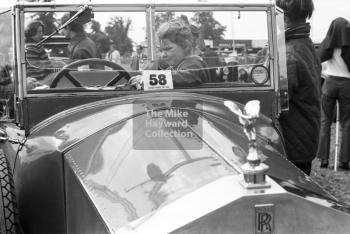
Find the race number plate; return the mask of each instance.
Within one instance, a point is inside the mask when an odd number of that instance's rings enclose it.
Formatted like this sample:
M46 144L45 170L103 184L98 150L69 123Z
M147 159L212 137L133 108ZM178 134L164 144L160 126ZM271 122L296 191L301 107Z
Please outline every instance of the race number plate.
M274 232L274 205L272 204L258 204L260 205L255 205L255 233L258 234L273 234Z
M173 84L172 75L170 70L143 70L142 77L144 88L145 91L152 90L154 90L173 89Z

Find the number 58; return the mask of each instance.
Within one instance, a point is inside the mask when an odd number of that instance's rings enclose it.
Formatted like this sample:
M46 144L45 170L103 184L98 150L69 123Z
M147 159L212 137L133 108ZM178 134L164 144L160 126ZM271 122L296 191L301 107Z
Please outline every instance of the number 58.
M152 86L159 85L157 84L162 85L166 85L167 83L166 76L163 74L159 74L158 76L155 74L150 74L149 84Z

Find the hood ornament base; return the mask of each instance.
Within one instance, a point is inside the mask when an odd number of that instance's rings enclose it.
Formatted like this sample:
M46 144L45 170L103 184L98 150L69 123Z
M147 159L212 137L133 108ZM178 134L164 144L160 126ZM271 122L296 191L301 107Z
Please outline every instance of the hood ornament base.
M266 173L269 168L266 164L262 163L261 162L258 166L252 167L248 161L247 163L243 164L241 168L243 172L243 180L239 182L241 182L242 186L248 189L255 189L268 188L272 186L267 182L266 181Z
M259 188L268 188L272 185L266 182L266 173L269 168L267 165L261 162L261 158L257 150L256 137L256 133L255 124L256 120L259 116L260 112L260 102L257 100L252 100L247 103L244 108L243 113L241 110L234 102L230 101L225 101L224 104L229 110L238 116L240 122L243 126L244 132L249 140L249 151L248 155L246 159L246 163L241 166L241 169L243 173L243 179L241 183L244 187L248 189Z

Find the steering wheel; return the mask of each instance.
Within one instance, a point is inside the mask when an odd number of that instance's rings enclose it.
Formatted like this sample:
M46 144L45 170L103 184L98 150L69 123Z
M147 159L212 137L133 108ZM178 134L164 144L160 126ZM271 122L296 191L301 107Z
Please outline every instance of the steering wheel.
M127 80L131 79L130 78L130 74L121 66L117 64L107 60L96 58L88 58L90 59L78 60L73 62L63 67L55 76L52 80L51 85L50 83L50 88L53 88L57 87L58 82L64 77L65 77L76 87L84 87L77 79L73 77L70 73L72 70L72 68L76 68L80 66L87 65L93 65L106 66L111 68L114 70L118 71L118 74L114 77L107 83L103 86L114 86L117 82L123 78Z

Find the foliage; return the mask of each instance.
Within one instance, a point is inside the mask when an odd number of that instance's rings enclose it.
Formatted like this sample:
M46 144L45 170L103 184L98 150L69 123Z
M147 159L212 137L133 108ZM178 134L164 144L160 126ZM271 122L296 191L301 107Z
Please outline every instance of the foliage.
M10 12L5 14L0 15L0 33L2 36L1 35L0 46L0 62L3 64L0 64L0 66L3 66L6 60L7 62L8 60L8 51L12 46L12 35L11 18L11 14Z
M192 19L200 28L203 39L212 39L214 43L215 44L224 39L223 35L226 30L226 26L222 26L218 21L214 19L213 14L213 12L206 12L202 11L200 12L196 12L193 18Z
M176 19L181 21L187 24L191 24L199 29L198 33L199 35L199 41L197 42L202 49L203 39L209 39L213 40L214 44L216 44L223 39L224 32L226 31L226 27L221 25L218 21L213 18L213 12L196 12L192 18L190 23L186 15L175 16L174 12L167 11L167 12L158 13L155 17L155 29L157 30L162 23L172 20Z
M155 16L155 27L156 31L157 31L161 24L162 24L171 20L175 19L175 15L174 12L166 11L168 12L157 13Z
M105 27L105 31L108 36L113 42L113 43L117 45L117 48L121 55L123 55L126 53L131 53L133 49L132 41L128 36L129 31L131 23L131 19L126 19L126 20L122 17L114 17L107 23L109 24Z
M55 31L56 27L56 20L54 16L55 13L53 12L49 12L45 13L39 13L33 16L32 18L38 20L42 21L45 27L44 30L44 35L48 35Z

